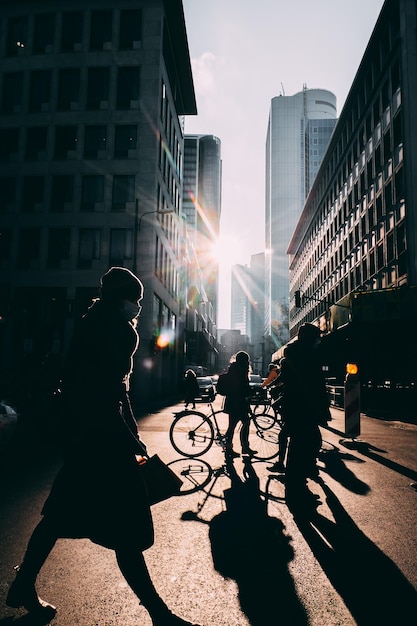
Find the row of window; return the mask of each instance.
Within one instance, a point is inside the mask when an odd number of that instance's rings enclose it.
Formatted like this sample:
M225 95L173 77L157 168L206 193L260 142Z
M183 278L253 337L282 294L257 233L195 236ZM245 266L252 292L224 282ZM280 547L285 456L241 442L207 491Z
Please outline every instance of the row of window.
M15 238L16 234L11 228L2 228L0 232L0 267L8 268L16 253L14 265L19 269L83 269L91 269L94 261L102 260L108 253L108 265L122 266L131 264L135 255L133 229L114 228L110 229L110 235L108 244L101 228L84 228L76 229L77 241L73 240L74 232L71 228L55 228L43 229L32 227L19 229L16 242ZM168 254L161 240L157 238L156 245L154 273L174 298L178 298L179 290L179 275L174 263ZM73 245L77 246L77 253L73 254Z
M48 210L54 212L73 211L77 209L85 212L104 211L108 201L112 211L127 211L127 203L135 203L135 175L112 175L111 199L107 197L106 176L97 174L90 175L82 175L80 182L78 176L66 175L58 175L50 177L33 175L25 176L20 179L12 176L8 177L0 177L0 195L2 199L0 206L0 212L14 212L18 210L29 213ZM50 188L46 185L50 178Z
M100 66L81 68L44 69L32 70L27 81L24 71L4 72L2 79L1 112L5 114L22 113L26 111L32 113L58 111L100 110L115 109L126 110L139 108L140 88L140 66ZM115 83L114 93L111 87Z
M60 50L62 52L111 49L115 47L121 50L126 50L138 48L142 40L142 9L125 9L118 11L107 10L87 11L78 11L58 13L44 13L31 16L14 16L5 21L5 28L3 32L4 41L0 46L0 50L4 50L5 56L16 56L25 52L35 54L45 54Z
M47 269L68 269L71 258L71 228L52 228L47 231L46 258L40 262L43 255L43 247L41 243L42 232L40 228L21 228L18 234L17 254L16 267L20 269L39 268L44 264ZM102 256L102 230L98 228L81 228L78 232L78 253L76 263L77 269L91 269L93 260L99 260ZM133 230L117 228L110 230L109 259L109 264L122 266L127 261L132 260L133 254ZM1 233L0 260L3 264L11 259L13 255L13 229L2 228Z
M404 221L405 213L405 190L403 160L403 126L401 102L401 89L398 85L398 61L393 61L393 65L381 79L381 86L367 110L362 112L366 120L350 135L344 158L339 161L338 148L342 139L338 143L309 208L311 215L315 214L308 240L302 251L292 262L292 288L300 290L312 299L307 302L308 316L323 314L328 298L335 303L352 291L361 288L376 289L399 285L407 271L406 253L407 249ZM305 310L295 312L294 319L302 320L306 314ZM345 129L341 129L341 137L345 135Z
M113 158L129 158L138 147L138 126L131 124L121 124L115 126L99 125L75 126L56 126L52 134L52 126L36 126L26 128L25 132L20 128L6 128L0 129L0 160L8 161L13 160L20 160L20 154L26 160L48 160L51 156L54 160L73 158L79 155L85 158L106 158L111 150ZM23 149L21 149L20 139L23 133ZM53 136L53 146L49 144L51 135Z

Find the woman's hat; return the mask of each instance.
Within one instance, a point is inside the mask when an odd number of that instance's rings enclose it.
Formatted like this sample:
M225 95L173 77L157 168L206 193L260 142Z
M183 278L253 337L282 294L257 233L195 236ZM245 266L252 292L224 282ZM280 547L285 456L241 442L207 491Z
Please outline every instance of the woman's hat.
M107 301L111 300L116 301L127 300L136 301L142 299L143 295L143 284L129 269L122 267L111 267L101 278L100 284L101 286L101 295L102 299Z

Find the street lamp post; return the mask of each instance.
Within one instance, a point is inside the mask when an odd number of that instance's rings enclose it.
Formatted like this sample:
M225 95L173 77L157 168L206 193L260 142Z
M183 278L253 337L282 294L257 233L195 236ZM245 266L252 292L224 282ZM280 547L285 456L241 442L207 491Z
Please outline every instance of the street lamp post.
M162 210L164 211L157 210L147 211L143 213L139 216L139 201L140 200L136 199L135 204L135 210L134 231L133 260L132 258L133 271L136 275L137 271L137 241L138 233L140 232L141 224L143 217L147 215L154 214L165 215L174 213L174 209Z

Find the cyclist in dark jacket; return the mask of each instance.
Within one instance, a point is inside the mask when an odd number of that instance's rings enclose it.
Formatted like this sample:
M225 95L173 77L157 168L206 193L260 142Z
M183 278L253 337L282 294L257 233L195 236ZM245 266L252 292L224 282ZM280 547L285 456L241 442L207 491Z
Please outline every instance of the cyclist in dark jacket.
M287 501L300 503L311 495L307 487L307 481L309 477L316 478L318 474L316 462L322 441L319 425L325 425L330 418L329 401L327 394L325 382L320 363L317 357L316 348L320 339L320 329L313 324L305 323L299 329L297 340L287 346L284 358L281 363L280 379L283 384L283 394L281 402L281 411L290 438L286 469L286 493Z

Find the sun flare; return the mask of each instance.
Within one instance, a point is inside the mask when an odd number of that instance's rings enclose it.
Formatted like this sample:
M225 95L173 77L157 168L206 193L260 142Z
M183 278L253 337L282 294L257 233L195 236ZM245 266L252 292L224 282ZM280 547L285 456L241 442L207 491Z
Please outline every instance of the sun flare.
M240 259L242 255L242 248L241 243L238 237L231 233L222 233L212 247L212 253L213 257L218 263L220 268L226 270L230 270L232 266L240 262Z

